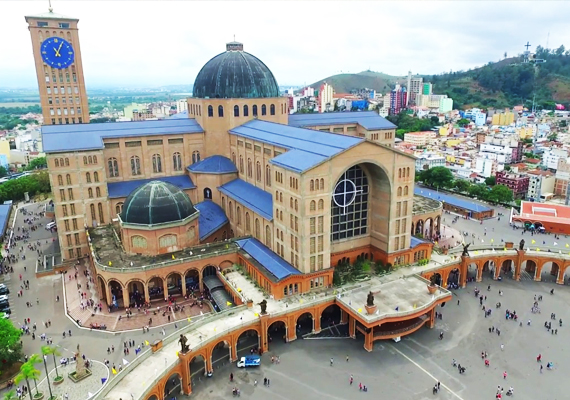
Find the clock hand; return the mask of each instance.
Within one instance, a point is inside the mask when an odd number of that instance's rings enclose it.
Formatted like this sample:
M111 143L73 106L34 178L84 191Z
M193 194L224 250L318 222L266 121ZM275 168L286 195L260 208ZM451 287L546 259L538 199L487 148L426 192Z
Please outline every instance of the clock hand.
M63 42L61 42L57 52L57 56L60 57L61 57L60 53L61 47L62 49Z
M55 55L56 57L60 57L60 55L59 50L54 47Z

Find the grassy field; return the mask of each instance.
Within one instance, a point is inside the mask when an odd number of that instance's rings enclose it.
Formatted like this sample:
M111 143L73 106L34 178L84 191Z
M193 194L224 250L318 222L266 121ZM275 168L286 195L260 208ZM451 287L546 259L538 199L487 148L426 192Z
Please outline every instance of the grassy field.
M39 102L0 102L0 107L12 108L17 107L25 107L37 105L41 105L40 104Z

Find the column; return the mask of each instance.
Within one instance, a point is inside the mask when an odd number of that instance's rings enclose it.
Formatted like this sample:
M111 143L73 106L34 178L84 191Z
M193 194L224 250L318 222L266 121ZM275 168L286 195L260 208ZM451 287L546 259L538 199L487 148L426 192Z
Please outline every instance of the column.
M426 324L428 327L429 328L431 329L435 327L435 307L428 312L428 320Z
M145 302L150 303L150 297L149 293L148 286L147 284L144 284L143 287L145 299Z
M212 350L214 349L209 349L207 357L205 361L205 375L207 375L208 371L213 371L212 362Z
M563 268L559 267L558 269L558 273L556 283L559 284L564 284L564 272Z
M349 332L349 336L354 339L356 338L356 319L350 315L349 316L348 322Z
M536 265L535 270L534 277L534 281L538 281L537 282L541 281L541 277L542 267L541 265L540 269L538 265Z
M368 352L372 352L373 348L373 329L367 329L367 334L366 332L365 338L364 349L368 351Z
M106 286L106 293L107 305L110 306L112 305L112 294L110 289L110 285L109 282Z
M130 304L130 302L128 288L124 288L122 292L123 294L123 304L125 308L128 308Z
M345 310L341 309L341 319L340 323L343 324L347 324L349 320L349 316L348 314Z
M163 298L166 299L168 298L168 285L167 280L165 277L163 280L163 289L164 293L163 294Z
M482 280L483 270L484 266L480 267L477 264L477 276L476 280L477 282L481 282Z
M188 359L184 357L180 357L180 361L182 364L182 379L181 388L183 393L187 395L191 394L192 390L191 391L191 386L190 371Z
M263 354L264 353L268 350L268 324L269 314L262 314L264 315L260 315L260 334L258 339L259 341L258 345Z
M314 318L313 319L313 333L320 333L321 331L321 317L320 315Z
M232 363L236 361L237 361L238 357L237 356L237 343L233 344L230 344L230 360Z
M289 342L293 341L297 339L296 332L296 322L295 318L290 317L288 323L286 327L286 341ZM291 326L291 328L288 327Z
M182 296L185 297L187 292L186 285L185 277L182 277L181 281L182 287Z
M494 280L498 280L498 278L499 278L502 266L502 264L499 265L496 261L495 263L495 267Z

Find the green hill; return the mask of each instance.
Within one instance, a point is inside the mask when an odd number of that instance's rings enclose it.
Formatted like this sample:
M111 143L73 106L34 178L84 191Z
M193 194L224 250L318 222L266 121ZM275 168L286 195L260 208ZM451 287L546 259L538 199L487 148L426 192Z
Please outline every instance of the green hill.
M309 85L314 88L318 89L322 83L326 82L333 87L336 93L349 93L354 90L359 90L365 88L373 89L382 93L390 91L393 87L395 83L399 82L404 83L407 78L394 76L372 71L365 71L355 74L339 74L331 76Z

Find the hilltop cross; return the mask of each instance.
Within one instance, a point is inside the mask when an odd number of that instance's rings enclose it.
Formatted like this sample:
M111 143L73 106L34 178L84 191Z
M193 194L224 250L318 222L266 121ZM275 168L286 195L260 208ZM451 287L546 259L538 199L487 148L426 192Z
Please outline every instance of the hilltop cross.
M527 49L531 46L527 40L527 44L525 46L527 51L529 50Z

